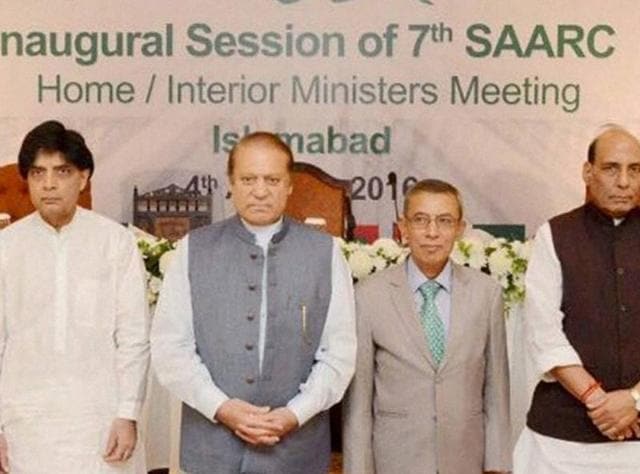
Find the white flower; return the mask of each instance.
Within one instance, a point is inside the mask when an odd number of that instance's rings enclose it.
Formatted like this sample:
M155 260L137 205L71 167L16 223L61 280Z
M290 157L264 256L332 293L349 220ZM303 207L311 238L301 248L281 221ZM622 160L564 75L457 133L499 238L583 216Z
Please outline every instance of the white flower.
M388 238L379 238L372 244L372 248L375 253L381 254L388 258L392 259L396 258L400 256L402 252L402 248L395 240Z
M361 249L355 249L349 257L348 262L352 272L353 276L358 279L362 279L371 273L374 269L374 265L372 260L365 250Z
M524 259L528 261L530 259L533 241L530 239L531 240L527 240L524 242L514 241L513 243L515 244L519 244L518 249L516 252L519 257Z
M347 257L356 250L361 248L364 245L357 242L352 241L346 242L342 240L340 243L342 251Z
M390 261L383 257L378 255L374 255L371 260L374 268L374 272L380 271L386 268L390 265Z
M477 246L472 246L470 249L470 253L469 257L468 262L471 268L477 269L481 269L482 267L486 265L487 261L485 250L482 245Z
M499 278L505 275L511 271L512 261L508 254L508 249L503 247L498 247L488 258L488 264L491 274Z
M161 279L154 276L150 276L148 280L148 286L149 290L157 294L159 294L160 291L162 286L162 281Z
M467 258L463 251L461 247L460 242L457 241L454 246L451 253L450 257L454 263L461 265L463 265L467 262Z
M466 237L460 241L455 245L453 259L458 263L455 259L460 259L461 264L468 264L471 268L480 269L486 265L485 245L483 241L477 238L471 237Z
M146 295L147 301L149 306L154 306L157 301L159 294L155 293L148 288L147 289Z
M159 260L159 269L161 273L163 276L165 275L170 263L172 260L174 256L176 251L174 250L169 250L162 254L162 255Z
M501 286L504 290L508 290L510 286L509 278L507 273L502 273L504 274L497 275L497 281L499 282Z

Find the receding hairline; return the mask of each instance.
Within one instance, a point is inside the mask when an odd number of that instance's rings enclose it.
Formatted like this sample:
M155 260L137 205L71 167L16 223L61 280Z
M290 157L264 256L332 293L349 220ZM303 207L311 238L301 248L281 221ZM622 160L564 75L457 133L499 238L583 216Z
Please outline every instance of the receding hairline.
M599 128L597 133L590 143L587 152L587 161L592 164L594 163L597 155L597 145L602 139L612 135L617 135L627 138L634 143L640 148L640 140L626 128L618 124L611 123L602 126Z

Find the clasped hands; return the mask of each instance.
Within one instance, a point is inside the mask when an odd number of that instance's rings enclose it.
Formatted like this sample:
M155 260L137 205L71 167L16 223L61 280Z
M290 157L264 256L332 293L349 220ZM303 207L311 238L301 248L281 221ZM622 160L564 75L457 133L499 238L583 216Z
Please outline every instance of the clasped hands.
M290 432L298 427L298 419L290 409L283 407L272 409L266 406L257 406L239 399L229 399L219 407L215 415L215 419L223 424L242 440L252 445L261 445L272 446L278 443Z
M640 438L640 422L638 416L638 412L635 408L635 403L629 391L624 389L607 392L599 388L585 400L589 416L594 424L600 431L604 435L613 440L621 441L633 437Z

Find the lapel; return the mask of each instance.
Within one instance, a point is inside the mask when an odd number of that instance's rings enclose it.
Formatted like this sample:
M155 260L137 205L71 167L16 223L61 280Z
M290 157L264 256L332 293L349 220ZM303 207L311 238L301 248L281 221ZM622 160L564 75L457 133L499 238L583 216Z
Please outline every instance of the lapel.
M394 306L400 316L400 320L405 327L408 337L419 353L429 364L431 368L435 371L436 367L431 355L421 322L414 306L414 301L412 293L409 287L404 263L393 267L388 270L391 299Z
M461 266L452 262L451 300L450 313L450 324L445 353L444 357L440 364L439 371L444 370L451 359L454 358L459 349L460 345L465 342L465 325L464 316L473 305L472 299L473 295L469 288L469 274L463 270Z

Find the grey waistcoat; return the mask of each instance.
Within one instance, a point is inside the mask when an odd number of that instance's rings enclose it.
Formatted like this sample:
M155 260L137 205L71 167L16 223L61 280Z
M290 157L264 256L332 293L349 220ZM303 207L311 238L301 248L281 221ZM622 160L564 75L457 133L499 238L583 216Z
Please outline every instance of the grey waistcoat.
M282 228L272 239L269 245L267 262L267 321L262 373L259 372L258 342L263 260L263 250L254 243L254 237L242 224L239 217L235 216L209 226L197 229L189 234L189 275L197 352L219 388L231 398L238 398L254 404L275 407L283 406L298 393L300 384L309 376L326 318L331 292L331 270L332 240L329 236L285 218ZM181 467L189 473L226 474L246 473L277 474L312 474L327 473L330 449L328 412L322 412L273 447L253 447L243 442L222 425L212 422L188 406L183 405L181 433Z

